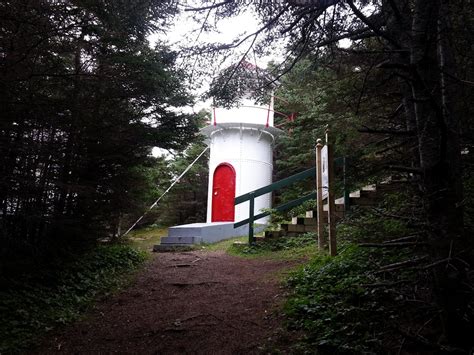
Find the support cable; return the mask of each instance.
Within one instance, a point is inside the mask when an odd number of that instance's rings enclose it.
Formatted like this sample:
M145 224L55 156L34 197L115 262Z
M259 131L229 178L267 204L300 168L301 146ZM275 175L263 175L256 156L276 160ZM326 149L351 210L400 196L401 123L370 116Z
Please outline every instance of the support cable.
M194 161L182 172L180 176L176 178L168 188L144 213L123 235L122 233L122 237L126 236L149 212L155 207L158 203L172 188L191 168L200 158L209 148L209 146L204 149Z

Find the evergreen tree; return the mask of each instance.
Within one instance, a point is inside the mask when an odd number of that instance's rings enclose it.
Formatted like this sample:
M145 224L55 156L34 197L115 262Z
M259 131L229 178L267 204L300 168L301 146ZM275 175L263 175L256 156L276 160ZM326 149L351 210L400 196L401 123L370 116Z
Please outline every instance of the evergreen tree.
M183 87L184 73L175 68L176 54L161 43L151 50L146 37L151 31L164 31L167 22L174 12L172 7L157 1L63 1L59 2L37 1L5 1L0 4L0 95L1 105L0 148L0 221L3 252L51 249L58 246L115 234L120 216L134 209L130 199L133 189L144 178L139 167L151 164L150 153L153 146L176 150L184 147L197 128L194 118L173 108L188 105L191 99Z

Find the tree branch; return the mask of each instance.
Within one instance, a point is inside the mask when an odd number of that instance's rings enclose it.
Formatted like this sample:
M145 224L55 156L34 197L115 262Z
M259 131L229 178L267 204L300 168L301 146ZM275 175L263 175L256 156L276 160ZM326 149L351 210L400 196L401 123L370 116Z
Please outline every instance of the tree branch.
M419 168L410 167L393 165L388 165L387 169L388 168L390 170L404 172L416 174L420 175L422 174L422 170Z
M353 0L348 0L347 2L356 16L365 24L375 33L381 37L385 39L395 47L397 48L401 48L401 46L390 36L386 33L381 30L372 22L354 5Z
M398 22L402 22L403 18L394 0L388 0L389 3L391 7Z
M399 136L415 136L416 132L412 130L402 130L380 129L373 129L365 126L362 128L358 129L358 132L362 133L375 134L385 134Z
M192 11L199 11L210 10L228 4L229 4L234 2L231 0L227 0L220 3L215 4L207 6L195 8L189 7L191 8L185 8L184 10L185 12Z
M393 242L395 243L361 243L357 246L364 247L382 248L401 247L417 246L422 245L427 245L427 243L425 242L396 242L398 243Z
M380 270L376 273L380 273L394 270L402 268L406 266L410 266L415 265L428 258L428 256L424 256L422 257L416 258L400 262L398 262L386 265L380 268Z

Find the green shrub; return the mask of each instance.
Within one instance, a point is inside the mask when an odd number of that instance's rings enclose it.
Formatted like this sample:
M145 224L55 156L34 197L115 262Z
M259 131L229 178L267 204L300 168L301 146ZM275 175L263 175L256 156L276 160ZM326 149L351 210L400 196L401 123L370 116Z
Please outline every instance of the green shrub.
M285 308L287 319L287 325L290 329L303 330L306 336L298 346L301 352L316 353L378 353L383 352L382 342L384 338L391 330L386 324L390 321L396 321L398 314L396 296L386 288L370 287L366 285L375 285L380 282L373 272L378 269L381 259L385 264L400 259L404 256L399 252L380 250L368 250L351 245L345 248L334 258L318 255L311 262L294 273L287 281L288 286L291 290L291 294L286 303ZM410 277L405 272L393 277Z
M58 325L65 324L77 318L97 296L115 288L125 281L124 275L133 270L144 261L145 257L143 253L124 245L100 246L82 255L76 256L73 261L65 262L58 261L46 268L31 270L30 273L3 279L1 283L7 286L0 293L0 353L23 350L35 343L41 335Z

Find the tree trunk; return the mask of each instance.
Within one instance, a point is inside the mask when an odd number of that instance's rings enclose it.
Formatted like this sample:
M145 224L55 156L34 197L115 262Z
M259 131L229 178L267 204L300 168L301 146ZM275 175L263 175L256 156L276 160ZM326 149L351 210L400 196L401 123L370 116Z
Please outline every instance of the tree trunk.
M448 260L432 269L435 283L434 296L443 311L442 316L446 336L451 343L461 347L469 342L469 326L463 318L469 302L469 294L462 283L466 280L465 265L456 260L467 245L463 228L462 191L462 183L458 121L451 107L452 98L454 94L445 72L454 68L454 62L446 39L449 12L444 1L434 1L416 0L414 6L412 29L411 57L412 77L412 87L418 135L419 159L423 174L422 187L423 202L429 228L429 248L433 261Z

